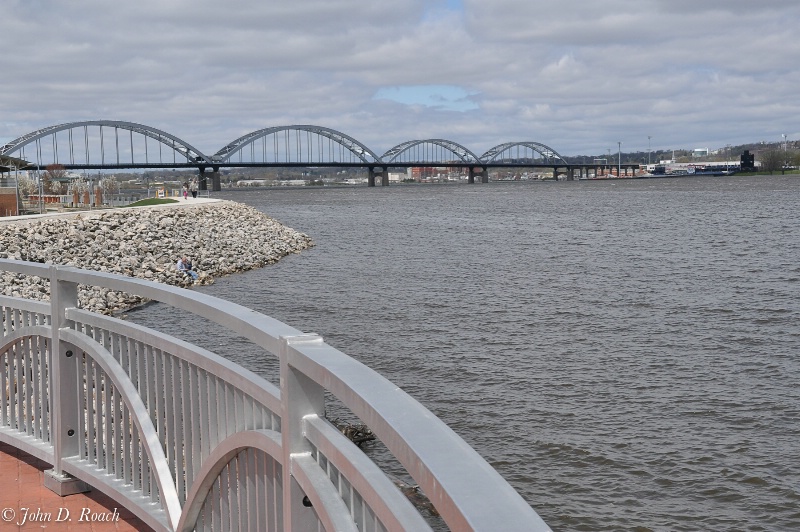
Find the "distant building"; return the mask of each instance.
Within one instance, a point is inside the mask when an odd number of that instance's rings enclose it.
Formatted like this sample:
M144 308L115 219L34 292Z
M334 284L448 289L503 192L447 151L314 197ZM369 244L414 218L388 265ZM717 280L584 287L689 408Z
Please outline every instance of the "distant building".
M708 157L709 153L709 149L707 148L695 148L692 153L692 158Z
M742 154L740 158L740 167L742 171L754 171L756 166L755 163L755 155L750 153L749 150L745 150Z
M7 156L0 156L0 216L15 216L19 214L20 198L17 183L18 168L24 167L28 165L27 161Z

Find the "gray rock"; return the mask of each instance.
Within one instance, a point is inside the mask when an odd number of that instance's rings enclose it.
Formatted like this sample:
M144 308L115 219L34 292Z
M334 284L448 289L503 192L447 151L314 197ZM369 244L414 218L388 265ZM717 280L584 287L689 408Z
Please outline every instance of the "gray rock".
M123 209L80 215L71 219L45 219L6 225L0 233L0 257L73 266L92 270L105 271L181 286L191 286L192 281L176 271L175 264L182 254L191 257L200 275L198 284L212 284L215 277L265 266L289 254L298 253L314 244L308 236L286 227L264 214L248 206L228 201L185 208ZM81 307L106 314L127 309L144 301L140 297L80 286L79 297ZM49 281L5 272L0 275L0 293L42 299L48 299Z

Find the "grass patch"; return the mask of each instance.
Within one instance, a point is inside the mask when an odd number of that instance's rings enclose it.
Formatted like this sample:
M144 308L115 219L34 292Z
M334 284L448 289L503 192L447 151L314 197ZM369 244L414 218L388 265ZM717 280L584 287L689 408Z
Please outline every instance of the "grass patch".
M149 206L167 204L174 203L178 203L178 201L173 199L165 198L150 198L146 199L143 199L128 205L125 207L130 207Z

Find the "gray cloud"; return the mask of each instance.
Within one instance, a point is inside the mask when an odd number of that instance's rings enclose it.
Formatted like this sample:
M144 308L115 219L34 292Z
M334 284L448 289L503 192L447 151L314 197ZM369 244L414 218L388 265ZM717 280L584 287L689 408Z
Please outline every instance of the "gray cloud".
M445 2L414 0L302 0L290 3L194 0L142 0L132 3L113 3L97 0L7 0L4 4L1 69L6 75L0 89L0 143L50 124L91 119L131 120L169 131L208 152L245 133L268 126L309 123L340 129L379 151L413 138L446 137L480 152L505 140L540 140L566 154L600 153L622 141L627 149L646 149L649 134L654 148L713 147L760 139L779 140L782 133L800 138L797 122L800 48L793 45L792 29L800 24L800 5L793 1L765 0L754 7L751 2L712 0L699 3L686 0L564 0L558 3L526 0L463 1L464 13L445 9ZM372 98L379 90L407 86L447 86L461 88L480 108L458 111Z

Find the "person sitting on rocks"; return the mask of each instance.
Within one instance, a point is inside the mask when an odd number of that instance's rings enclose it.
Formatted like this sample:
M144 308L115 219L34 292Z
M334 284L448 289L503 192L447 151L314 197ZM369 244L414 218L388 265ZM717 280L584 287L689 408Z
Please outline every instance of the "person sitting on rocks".
M194 270L193 272L191 261L186 257L184 256L179 258L177 262L177 269L185 275L190 276L194 282L197 280L199 276Z

